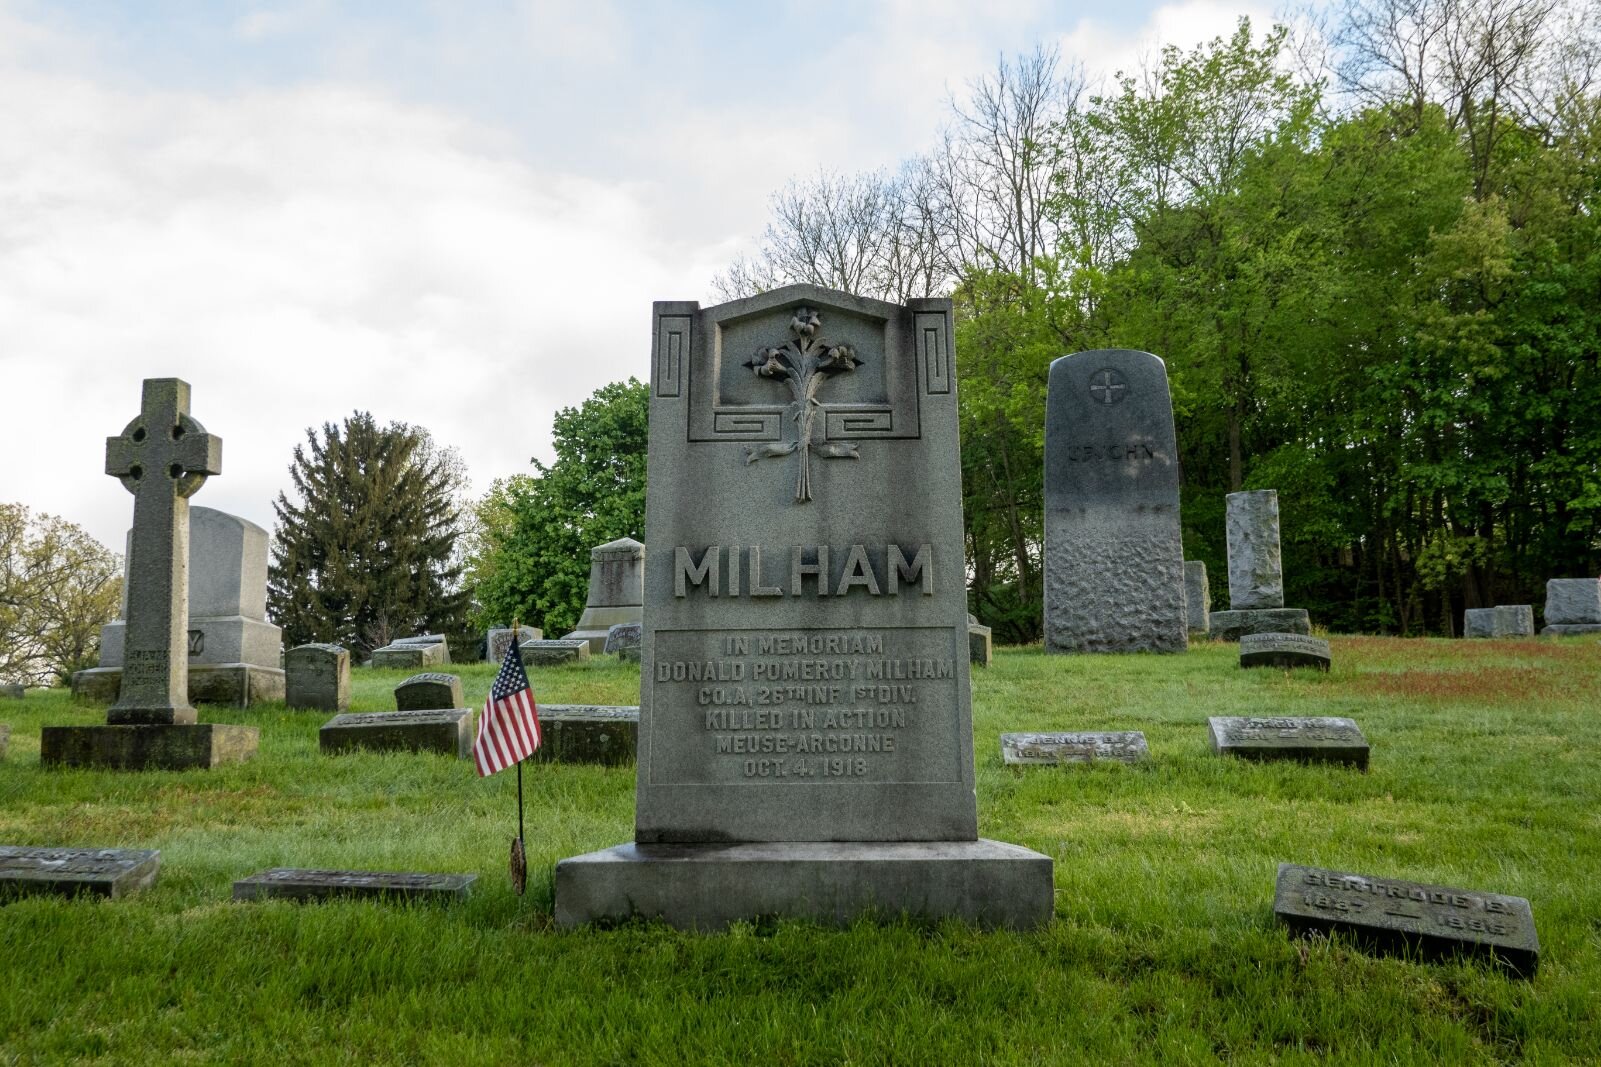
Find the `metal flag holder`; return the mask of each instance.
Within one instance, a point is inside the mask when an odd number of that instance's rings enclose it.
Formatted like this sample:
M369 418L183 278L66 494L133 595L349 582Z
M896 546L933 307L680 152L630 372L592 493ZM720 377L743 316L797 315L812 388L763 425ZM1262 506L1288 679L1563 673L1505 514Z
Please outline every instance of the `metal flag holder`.
M514 891L520 896L525 894L527 875L527 867L524 840L524 801L522 767L522 759L516 763L517 781L518 829L517 836L512 839L510 848L509 873ZM519 639L519 620L513 619L511 649L520 649Z

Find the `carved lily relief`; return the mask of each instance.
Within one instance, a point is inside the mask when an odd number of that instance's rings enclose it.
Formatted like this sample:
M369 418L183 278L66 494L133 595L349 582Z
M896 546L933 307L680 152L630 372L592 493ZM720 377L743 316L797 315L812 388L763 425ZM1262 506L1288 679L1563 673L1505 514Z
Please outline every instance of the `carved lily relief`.
M810 457L814 453L823 458L860 458L856 442L813 441L815 416L823 405L815 398L823 383L832 377L852 371L863 362L849 345L833 345L817 336L822 323L817 309L801 305L795 309L789 327L793 339L782 346L762 349L746 365L760 377L784 382L793 399L784 412L798 425L796 441L746 446L746 463L799 453L795 502L806 502L812 499L810 483Z

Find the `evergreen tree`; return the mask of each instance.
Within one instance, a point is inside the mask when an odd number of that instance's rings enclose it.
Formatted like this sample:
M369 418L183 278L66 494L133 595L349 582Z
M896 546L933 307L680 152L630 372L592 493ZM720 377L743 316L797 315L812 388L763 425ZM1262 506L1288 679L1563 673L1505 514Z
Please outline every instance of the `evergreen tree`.
M437 448L427 430L397 422L381 428L368 412L355 412L341 427L327 422L320 432L308 428L304 445L296 445L290 475L298 503L280 493L274 504L277 520L269 570L268 607L290 645L316 641L339 643L361 656L397 637L424 632L443 632L461 652L472 646L467 624L469 601L456 551L463 517L455 498L466 478L455 450Z

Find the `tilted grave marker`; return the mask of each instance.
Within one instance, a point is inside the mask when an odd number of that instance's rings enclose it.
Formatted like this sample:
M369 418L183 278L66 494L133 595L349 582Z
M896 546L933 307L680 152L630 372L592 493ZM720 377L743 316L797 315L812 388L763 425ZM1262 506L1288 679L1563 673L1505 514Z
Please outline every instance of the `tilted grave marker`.
M1150 758L1145 735L1138 731L1113 732L1007 733L1001 735L1002 761L1009 765L1052 765L1066 763L1089 763L1108 760L1127 763L1137 763Z
M1239 638L1240 648L1239 662L1241 667L1313 668L1326 671L1331 667L1331 651L1327 639L1302 634L1267 632L1243 635Z
M49 894L62 895L87 895L116 898L149 886L157 879L160 863L160 852L153 850L0 846L0 900L9 895Z
M367 713L348 713L335 716L319 730L319 747L323 754L334 755L359 750L377 751L432 752L463 758L470 758L473 741L473 712L469 709L438 709Z
M1255 760L1287 759L1308 762L1327 762L1347 764L1366 771L1370 752L1369 743L1354 720L1344 717L1258 716L1254 717L1209 717L1208 736L1215 755L1233 755Z

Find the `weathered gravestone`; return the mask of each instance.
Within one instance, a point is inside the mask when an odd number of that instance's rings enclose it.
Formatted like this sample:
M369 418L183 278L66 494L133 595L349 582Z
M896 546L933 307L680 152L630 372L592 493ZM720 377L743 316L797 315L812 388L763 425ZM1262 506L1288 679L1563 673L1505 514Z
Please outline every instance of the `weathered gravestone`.
M641 711L635 842L558 863L555 918L560 926L639 915L702 930L762 916L804 917L838 923L872 912L958 917L979 923L1031 927L1049 920L1053 895L1050 858L1017 846L978 839L965 625L965 574L950 301L918 299L903 307L800 284L705 310L690 302L656 303L651 394Z
M273 868L233 882L233 899L237 901L276 899L315 901L337 898L383 898L411 902L450 902L466 899L477 875L313 869Z
M145 379L142 410L119 437L107 438L106 470L135 495L134 520L126 568L127 602L124 661L116 701L107 712L107 726L42 728L41 761L44 765L103 766L121 769L210 767L220 762L248 758L256 750L260 732L253 727L199 723L189 700L188 663L189 498L207 478L220 472L222 443L189 414L190 386L179 379Z
M1181 652L1188 649L1179 514L1179 469L1168 380L1162 359L1148 353L1129 350L1096 350L1059 358L1051 364L1048 384L1045 455L1045 645L1048 652Z
M1542 635L1556 635L1601 633L1601 579L1552 579L1547 582L1547 595L1544 611L1545 625L1541 631Z
M349 707L351 683L350 653L344 647L334 644L312 643L291 648L285 655L286 701L289 707L344 712Z
M525 666L549 666L590 660L591 656L591 643L585 639L561 639L557 640L538 640L526 641L520 644L521 658Z
M1210 587L1205 563L1201 561L1184 561L1184 574L1187 627L1191 639L1206 638L1210 631L1209 619L1211 611Z
M511 628L494 628L489 631L486 641L486 657L489 662L499 664L503 661L515 635L519 645L524 641L544 639L542 628L521 626L515 631Z
M22 684L16 683L5 683L0 685L0 699L8 699L21 700L25 698L25 688Z
M1268 633L1310 634L1310 620L1306 610L1284 608L1278 503L1275 489L1229 493L1226 498L1226 530L1229 579L1230 610L1210 613L1209 624L1212 637L1234 642L1249 634Z
M1338 931L1363 944L1389 951L1405 949L1431 959L1460 955L1491 958L1516 974L1531 978L1537 969L1540 949L1529 902L1524 898L1386 878L1377 878L1285 863L1278 866L1273 909L1277 918L1295 933Z
M643 634L643 624L639 622L616 624L610 627L607 634L604 651L608 654L617 654L621 660L638 663Z
M624 537L593 549L591 553L591 569L586 607L574 631L563 636L563 640L586 640L594 653L602 653L609 628L617 623L638 623L642 620L645 546L630 538Z
M377 668L417 668L450 664L451 660L447 642L443 635L433 634L398 639L385 646L373 650L370 661L371 666Z
M246 707L268 701L285 699L286 676L281 667L282 631L265 620L269 537L264 529L236 515L196 505L190 508L189 575L187 647L190 701ZM90 700L115 690L122 668L129 585L124 583L122 618L102 627L99 667L74 677L73 688L79 699ZM133 534L128 535L130 554Z
M473 716L472 710L456 708L368 713L348 713L335 716L319 730L319 746L324 755L337 755L357 750L415 752L434 752L467 759L471 756Z
M1370 745L1353 719L1341 717L1209 717L1208 737L1216 755L1233 755L1255 760L1290 760L1347 764L1366 770L1369 762Z
M160 863L160 851L145 850L0 846L0 897L41 894L86 895L115 898L149 886L157 879Z
M535 754L538 759L551 762L621 765L633 763L636 759L639 718L639 707L635 706L539 705L538 714L542 741Z
M1532 605L1502 605L1491 608L1465 609L1463 636L1467 638L1498 638L1532 636L1534 632Z
M460 709L464 706L463 688L460 677L450 673L431 672L411 676L394 689L397 709L401 711L416 711Z
M987 667L991 666L993 658L993 641L992 628L970 621L967 626L968 638L969 660L972 665Z
M0 760L6 756L11 729L8 724L0 724Z
M1009 765L1052 765L1068 763L1089 763L1108 760L1127 763L1142 762L1150 756L1144 732L1134 731L1116 732L1016 733L1001 734L1002 761Z
M1240 639L1240 667L1245 668L1257 667L1292 668L1308 667L1326 671L1330 669L1331 651L1327 639L1302 634L1266 632L1243 635Z

